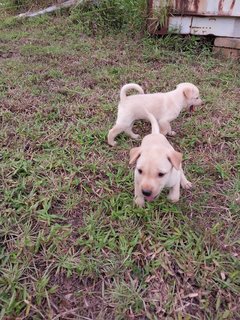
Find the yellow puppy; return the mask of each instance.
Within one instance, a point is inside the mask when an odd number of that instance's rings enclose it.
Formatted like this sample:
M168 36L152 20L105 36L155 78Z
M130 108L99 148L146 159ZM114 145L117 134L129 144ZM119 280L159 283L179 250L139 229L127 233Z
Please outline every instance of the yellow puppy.
M174 150L164 135L159 132L159 127L157 121L153 115L146 111L145 113L152 125L152 133L144 137L140 147L135 147L130 150L130 164L136 162L136 166L134 175L135 187L135 202L138 206L143 207L146 199L148 201L153 201L160 193L164 187L171 188L168 197L172 202L178 202L180 195L180 184L183 188L187 189L191 188L192 183L188 181L185 176L181 166L182 158L182 154Z
M133 133L132 126L135 120L142 119L148 120L145 110L153 114L159 123L161 132L163 134L175 135L175 132L171 130L170 122L177 118L182 109L187 108L191 110L194 106L198 106L202 104L202 101L199 96L199 91L197 87L190 83L180 83L175 90L164 93L144 94L143 90L139 85L132 83L123 86L120 92L120 102L118 106L118 114L116 123L109 132L108 137L108 141L109 145L113 146L117 143L114 140L116 136L122 132L126 132L131 137L136 139L140 136ZM131 89L135 89L141 94L126 96L126 92Z

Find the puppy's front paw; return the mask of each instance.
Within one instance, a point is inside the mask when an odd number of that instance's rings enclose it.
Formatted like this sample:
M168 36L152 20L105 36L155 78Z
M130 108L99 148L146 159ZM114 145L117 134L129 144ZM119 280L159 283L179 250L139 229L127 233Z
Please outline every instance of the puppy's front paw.
M175 203L179 201L179 197L177 197L171 194L169 194L167 198L169 198L167 199L173 203Z
M184 189L188 189L192 188L192 183L190 181L186 180L185 182L181 184Z
M137 196L139 197L135 197L134 201L136 205L140 207L144 207L145 202L144 199L144 198Z
M175 136L176 134L176 132L175 131L172 131L168 132L168 135L171 136Z

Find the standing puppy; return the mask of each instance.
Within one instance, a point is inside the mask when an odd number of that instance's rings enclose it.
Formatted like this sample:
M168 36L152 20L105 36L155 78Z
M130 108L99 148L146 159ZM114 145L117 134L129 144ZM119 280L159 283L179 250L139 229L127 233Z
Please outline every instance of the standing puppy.
M181 166L182 158L182 154L174 150L164 135L160 134L157 121L153 115L145 111L147 116L151 123L152 127L152 133L143 138L141 146L130 149L130 164L136 162L136 166L134 175L135 187L135 202L138 206L143 207L146 199L148 201L153 201L160 193L164 187L171 188L168 197L172 202L178 202L180 195L180 184L183 188L187 189L191 188L191 182L188 181L185 176Z
M132 126L135 120L142 119L148 120L145 110L153 114L159 123L161 132L163 134L175 135L175 132L171 130L170 122L177 118L182 109L188 108L192 111L194 106L198 106L202 104L202 100L200 99L198 87L190 83L180 83L175 90L164 93L144 94L143 90L139 85L132 83L123 86L120 92L120 102L118 106L118 114L116 123L109 132L108 137L108 144L113 146L117 143L114 140L116 136L122 132L126 132L130 136L135 139L139 137L139 135L133 133ZM131 89L135 89L141 94L126 96L126 92Z

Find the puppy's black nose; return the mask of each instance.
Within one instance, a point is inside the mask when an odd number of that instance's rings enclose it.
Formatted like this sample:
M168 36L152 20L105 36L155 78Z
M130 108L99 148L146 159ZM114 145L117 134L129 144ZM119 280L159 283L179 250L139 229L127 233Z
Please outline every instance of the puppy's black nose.
M149 196L153 193L149 190L142 190L143 195L145 196Z

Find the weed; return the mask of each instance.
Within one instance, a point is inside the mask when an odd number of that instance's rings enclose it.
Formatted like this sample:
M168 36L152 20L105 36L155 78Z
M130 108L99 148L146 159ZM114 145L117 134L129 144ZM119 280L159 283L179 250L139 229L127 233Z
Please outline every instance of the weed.
M113 0L106 0L94 3L93 1L86 1L82 4L73 9L71 13L71 17L72 21L77 22L85 32L96 34L101 32L105 33L109 33L110 29L116 32L118 30L126 29L130 32L134 33L138 32L142 30L145 24L143 19L146 19L146 1L144 0L139 1Z
M153 32L155 33L158 29L160 29L165 26L170 9L171 5L170 6L170 1L166 1L163 3L159 3L156 8L153 9L151 16L152 17L147 19L149 19L149 29Z

